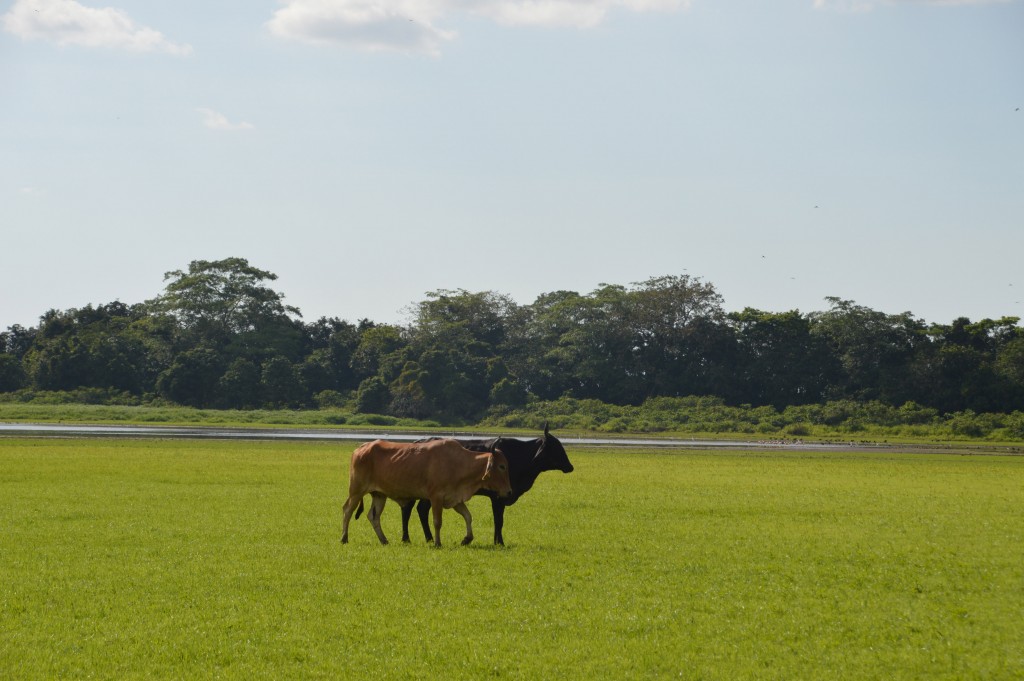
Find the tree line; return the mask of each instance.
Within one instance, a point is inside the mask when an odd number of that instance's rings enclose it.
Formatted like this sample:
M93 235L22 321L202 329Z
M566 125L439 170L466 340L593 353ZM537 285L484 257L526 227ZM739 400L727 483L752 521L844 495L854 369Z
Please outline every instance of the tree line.
M0 392L26 401L42 391L83 393L107 402L168 403L207 408L281 408L342 407L356 412L469 423L513 412L531 403L565 398L634 406L655 398L714 396L729 405L771 406L777 410L838 400L894 406L915 403L944 414L965 411L1007 413L1024 409L1024 332L1017 317L973 321L961 317L948 324L927 323L909 313L888 314L837 298L827 298L828 309L816 312L724 311L722 298L711 283L686 275L656 277L629 285L604 284L587 295L568 290L545 293L526 306L494 291L438 290L413 306L407 325L323 318L308 323L272 286L277 277L239 257L216 261L194 260L186 269L166 273L164 291L154 299L132 305L118 302L45 313L35 327L12 326L0 334Z

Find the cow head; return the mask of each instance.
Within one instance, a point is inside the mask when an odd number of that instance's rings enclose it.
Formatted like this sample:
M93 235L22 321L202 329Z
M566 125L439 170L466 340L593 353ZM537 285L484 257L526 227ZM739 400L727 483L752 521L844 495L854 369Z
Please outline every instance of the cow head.
M574 469L562 444L555 436L550 435L547 421L544 427L544 433L534 458L535 463L543 470L559 470L565 473L571 473Z
M508 463L506 458L502 452L493 446L488 454L486 467L482 480L485 489L489 489L498 493L499 496L506 496L510 495L512 491L509 476Z

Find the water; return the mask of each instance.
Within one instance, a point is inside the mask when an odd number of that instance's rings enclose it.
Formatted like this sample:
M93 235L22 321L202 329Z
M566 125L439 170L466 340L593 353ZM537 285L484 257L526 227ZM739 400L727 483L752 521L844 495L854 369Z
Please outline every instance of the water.
M0 423L0 435L46 436L57 437L138 437L208 439L318 440L323 441L366 441L377 439L396 441L412 441L439 434L435 433L354 431L337 429L250 428L138 425L89 425ZM559 436L564 445L719 449L732 448L751 448L801 450L820 450L860 448L881 448L885 446L869 443L838 443L804 442L800 440L762 440L752 441L693 439L670 439L637 437L621 438L603 438ZM468 438L490 437L494 434L453 432L452 436Z

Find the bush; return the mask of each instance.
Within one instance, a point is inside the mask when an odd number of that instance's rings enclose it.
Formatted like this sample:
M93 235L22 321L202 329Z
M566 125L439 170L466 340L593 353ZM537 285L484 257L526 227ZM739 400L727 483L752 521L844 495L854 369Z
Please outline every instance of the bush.
M600 430L606 432L618 433L629 432L631 424L627 419L619 417L609 420L600 427Z
M1024 412L1016 411L1005 418L1005 427L1007 435L1013 438L1020 439L1024 439Z
M908 401L899 408L898 411L901 422L906 425L924 425L932 422L938 415L938 410L930 408L924 407L912 401Z
M948 422L949 427L952 433L956 435L971 437L980 437L984 434L981 428L972 418L960 415L952 419Z
M397 424L399 419L390 415L372 414L358 414L347 420L349 425L364 425L387 426L393 426Z

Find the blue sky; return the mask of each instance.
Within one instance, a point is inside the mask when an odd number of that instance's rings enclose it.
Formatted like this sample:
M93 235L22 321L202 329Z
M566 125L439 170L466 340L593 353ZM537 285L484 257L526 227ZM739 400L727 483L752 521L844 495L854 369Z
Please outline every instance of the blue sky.
M406 308L435 289L495 290L525 305L541 293L559 290L592 291L603 282L626 285L664 274L690 274L716 285L728 310L823 310L832 295L890 313L909 311L931 323L1024 314L1024 2L895 0L531 0L307 0L150 3L137 0L18 0L0 5L0 327L34 325L45 310L151 298L163 291L163 274L197 260L239 256L280 276L274 287L311 322L322 315L402 323Z

